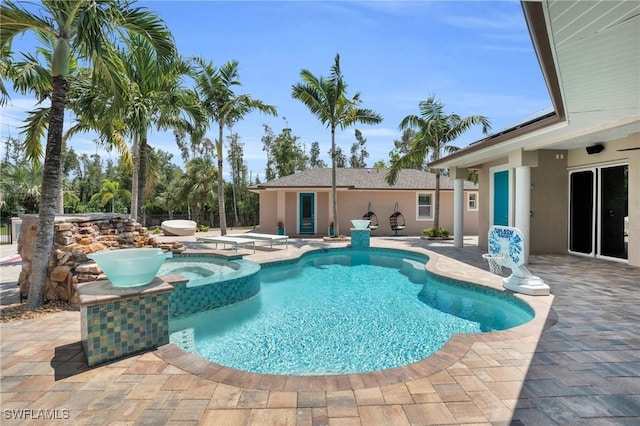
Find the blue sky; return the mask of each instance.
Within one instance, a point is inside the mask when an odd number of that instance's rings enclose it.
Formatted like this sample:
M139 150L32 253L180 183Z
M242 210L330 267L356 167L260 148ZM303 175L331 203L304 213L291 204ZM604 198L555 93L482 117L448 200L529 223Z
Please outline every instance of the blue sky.
M516 1L469 2L449 1L390 1L257 1L142 1L138 3L159 13L166 21L183 56L200 56L218 65L231 60L239 61L242 86L236 90L278 107L278 118L252 113L234 127L245 146L245 158L251 171L263 179L266 156L262 148L263 124L269 125L276 135L286 126L308 146L318 140L325 160L330 146L330 132L298 101L291 98L291 86L300 80L300 69L307 68L316 75L328 76L336 54L340 54L342 71L348 86L348 96L360 91L363 107L370 108L383 115L383 122L375 126L356 125L338 133L337 144L348 154L357 127L367 140L368 166L379 160L387 161L394 139L400 139L399 123L406 115L418 113L418 103L433 94L445 105L445 112L466 116L475 114L486 115L493 125L492 132L498 131L550 106L550 99L528 33L520 3ZM0 119L0 139L4 139L9 132L16 137L24 111L33 104L30 100L14 94L9 107L4 107ZM152 146L171 152L177 165L182 163L171 134L154 133L149 141ZM71 143L78 152L96 153L91 134L76 137ZM482 137L480 129L473 129L459 139L457 145L462 147ZM208 135L213 140L216 136L215 125ZM109 158L109 154L97 149L104 159Z

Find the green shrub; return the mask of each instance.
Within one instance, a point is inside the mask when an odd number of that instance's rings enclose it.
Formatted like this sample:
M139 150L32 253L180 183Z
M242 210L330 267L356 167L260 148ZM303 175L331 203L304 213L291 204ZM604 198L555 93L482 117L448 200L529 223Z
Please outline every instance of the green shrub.
M196 231L199 232L207 232L209 230L209 226L202 224L201 224L197 226Z
M432 228L427 228L423 229L423 235L429 237L449 237L449 232L446 228L440 227L436 229Z

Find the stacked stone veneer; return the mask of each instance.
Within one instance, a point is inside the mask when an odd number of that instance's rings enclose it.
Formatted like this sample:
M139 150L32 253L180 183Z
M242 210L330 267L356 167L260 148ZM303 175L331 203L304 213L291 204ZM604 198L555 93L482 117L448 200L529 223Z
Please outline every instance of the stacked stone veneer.
M56 216L54 238L45 286L45 300L60 300L68 302L75 307L80 306L74 284L98 280L106 279L99 267L86 255L99 250L141 247L158 247L156 239L148 233L147 229L128 216L121 214L95 213L89 214ZM21 298L26 299L30 283L32 261L38 222L38 215L22 215L22 226L18 243L18 251L22 259L22 269L19 280Z

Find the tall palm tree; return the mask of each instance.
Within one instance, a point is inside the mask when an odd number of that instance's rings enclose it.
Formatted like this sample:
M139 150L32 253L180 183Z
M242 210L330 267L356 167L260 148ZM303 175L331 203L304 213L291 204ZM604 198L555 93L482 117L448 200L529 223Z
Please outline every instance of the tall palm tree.
M223 153L223 131L225 126L231 126L249 113L255 110L266 114L277 115L276 109L273 105L268 105L245 94L237 95L233 90L235 86L240 86L238 61L230 61L216 69L211 61L207 62L200 58L195 58L194 62L196 70L195 76L196 88L200 98L200 102L208 117L218 124L218 137L215 141L218 173L218 198L221 235L226 235L226 222L224 188L223 171L224 158ZM201 138L209 127L208 123L203 125L199 132Z
M485 116L474 115L463 118L456 114L445 114L443 104L432 95L428 99L419 103L420 115L408 115L401 122L399 126L400 130L412 129L416 132L413 139L409 144L409 149L407 153L396 160L385 178L391 185L395 182L400 171L404 168L409 168L416 164L423 164L430 151L432 162L439 159L443 153L451 153L460 149L450 144L471 127L478 124L482 125L482 132L486 135L491 127L489 120ZM436 178L434 204L434 230L439 230L440 179L441 173L437 168L434 173Z
M120 187L120 183L116 181L105 179L102 183L100 191L93 196L91 200L93 202L95 201L100 203L103 208L107 203L111 202L111 213L115 212L115 203L116 199L121 197L128 198L131 196L130 191Z
M22 59L13 62L11 55L6 56L2 76L13 84L13 89L19 93L32 95L36 97L39 105L49 99L52 89L52 80L51 73L53 53L55 46L55 38L48 34L41 34L39 38L43 45L37 47L35 53L21 53ZM44 155L42 141L49 122L49 107L39 107L27 112L27 117L21 131L25 138L24 145L26 157L37 163L41 162ZM59 191L55 208L56 213L64 213L62 174L60 172L58 185ZM75 61L70 61L69 74L73 75L77 67ZM39 60L42 56L44 63Z
M325 125L330 128L331 136L332 176L333 220L336 235L339 235L337 207L336 172L336 156L335 133L337 127L343 130L356 123L369 124L376 124L382 122L382 116L370 109L361 108L360 92L358 92L350 99L346 98L347 86L340 69L339 54L337 54L328 79L314 76L309 70L303 69L300 73L302 81L292 86L292 97L299 100Z
M68 88L69 69L72 58L79 58L91 65L96 73L109 76L103 80L113 85L116 93L122 89L116 64L112 59L114 37L127 33L138 33L149 39L162 61L175 55L175 46L171 35L164 22L156 15L143 8L133 8L130 3L117 0L68 0L64 1L44 0L37 14L10 0L4 0L0 6L2 21L0 28L0 53L10 52L14 37L27 32L46 33L55 39L51 70L52 84L47 141L45 151L43 182L39 212L38 230L36 235L27 308L33 309L43 304L47 268L53 243L55 205L58 192L65 105Z

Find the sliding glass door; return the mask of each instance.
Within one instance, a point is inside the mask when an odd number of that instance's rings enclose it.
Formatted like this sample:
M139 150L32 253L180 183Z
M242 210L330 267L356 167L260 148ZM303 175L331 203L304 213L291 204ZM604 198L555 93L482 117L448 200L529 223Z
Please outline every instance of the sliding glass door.
M595 212L594 207L595 199L596 175L595 170L576 171L570 174L570 189L571 193L570 202L570 223L569 250L573 252L592 255L595 254L595 242L594 238L595 224Z
M625 221L628 216L628 165L617 165L570 172L569 248L570 252L615 259L628 259L628 237L625 232Z

